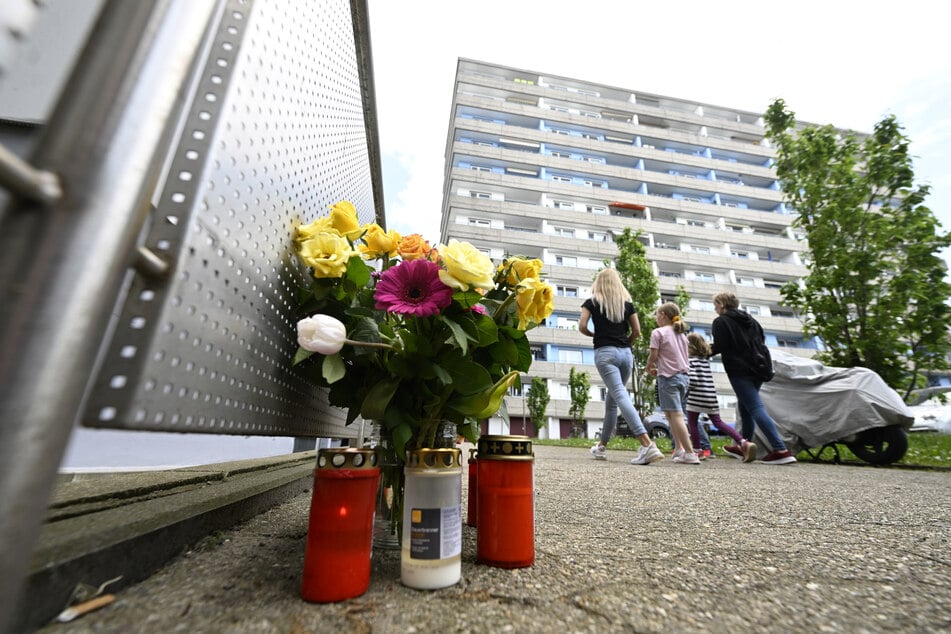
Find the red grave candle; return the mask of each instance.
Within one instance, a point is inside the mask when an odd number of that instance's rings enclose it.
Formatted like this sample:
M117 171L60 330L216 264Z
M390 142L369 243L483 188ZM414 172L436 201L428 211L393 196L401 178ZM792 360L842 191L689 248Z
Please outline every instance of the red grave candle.
M301 590L301 597L307 601L321 603L339 601L359 596L366 592L369 586L374 507L380 474L374 449L334 448L319 450L314 478Z
M515 568L532 566L534 562L534 510L533 453L530 439L525 436L495 436L481 436L478 443L477 520L477 559L480 563L503 568Z

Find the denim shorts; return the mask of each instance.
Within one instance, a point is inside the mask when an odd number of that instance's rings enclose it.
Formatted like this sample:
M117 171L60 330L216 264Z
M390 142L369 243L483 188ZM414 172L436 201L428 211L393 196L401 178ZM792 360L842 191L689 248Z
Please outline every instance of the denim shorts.
M682 373L669 377L658 375L657 378L658 392L660 409L665 412L670 411L683 411L686 400L687 391L689 384L689 377L687 373Z

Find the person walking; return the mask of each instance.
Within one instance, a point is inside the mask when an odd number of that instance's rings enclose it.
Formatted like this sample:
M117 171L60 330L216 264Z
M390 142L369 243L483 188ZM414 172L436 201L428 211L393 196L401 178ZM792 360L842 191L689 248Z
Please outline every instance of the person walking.
M756 445L744 439L736 429L726 424L719 415L719 405L712 373L708 359L713 354L710 345L701 334L693 332L687 334L689 358L689 385L687 397L687 426L693 444L701 443L699 418L701 413L705 413L716 429L734 440L735 444L724 448L727 455L750 463L756 456Z
M668 302L661 305L656 312L657 327L652 331L650 339L650 352L647 364L648 372L657 377L657 383L660 406L666 417L677 448L672 459L675 463L690 464L700 464L700 460L695 452L684 421L684 408L689 382L689 360L687 339L684 334L688 325L681 319L679 308L675 303Z
M641 326L630 295L616 270L604 269L598 273L592 286L592 296L582 304L579 332L593 338L595 364L606 390L604 418L599 442L590 449L594 459L605 460L607 456L606 446L615 432L619 408L630 429L642 446L638 453L631 461L632 465L645 465L663 459L663 454L649 436L625 386L632 372L633 356L631 345L641 333Z
M713 355L720 355L726 372L737 399L737 405L742 425L742 437L748 441L752 440L755 425L762 431L771 450L760 462L771 465L781 465L795 463L796 459L788 449L781 438L774 422L763 405L759 392L762 384L772 378L772 368L768 350L765 346L765 337L761 326L750 314L739 308L739 301L736 295L730 292L721 292L713 296L714 308L718 315L712 323L713 342L711 349ZM724 448L729 453L735 456L737 451L743 452L742 444Z

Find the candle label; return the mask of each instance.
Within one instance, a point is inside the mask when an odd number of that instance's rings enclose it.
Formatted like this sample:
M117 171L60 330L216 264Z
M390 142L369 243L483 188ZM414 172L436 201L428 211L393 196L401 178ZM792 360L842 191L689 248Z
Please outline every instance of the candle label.
M462 541L461 506L457 505L443 508L427 509L413 508L411 514L410 553L411 558L418 559L444 559L456 556L461 553Z

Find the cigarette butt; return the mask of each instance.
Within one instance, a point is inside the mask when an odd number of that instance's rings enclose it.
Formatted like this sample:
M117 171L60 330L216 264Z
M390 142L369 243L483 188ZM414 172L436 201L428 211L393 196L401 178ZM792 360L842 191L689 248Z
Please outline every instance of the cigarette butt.
M66 609L59 614L57 618L58 622L69 622L85 614L109 604L115 600L115 595L111 594L105 594Z

